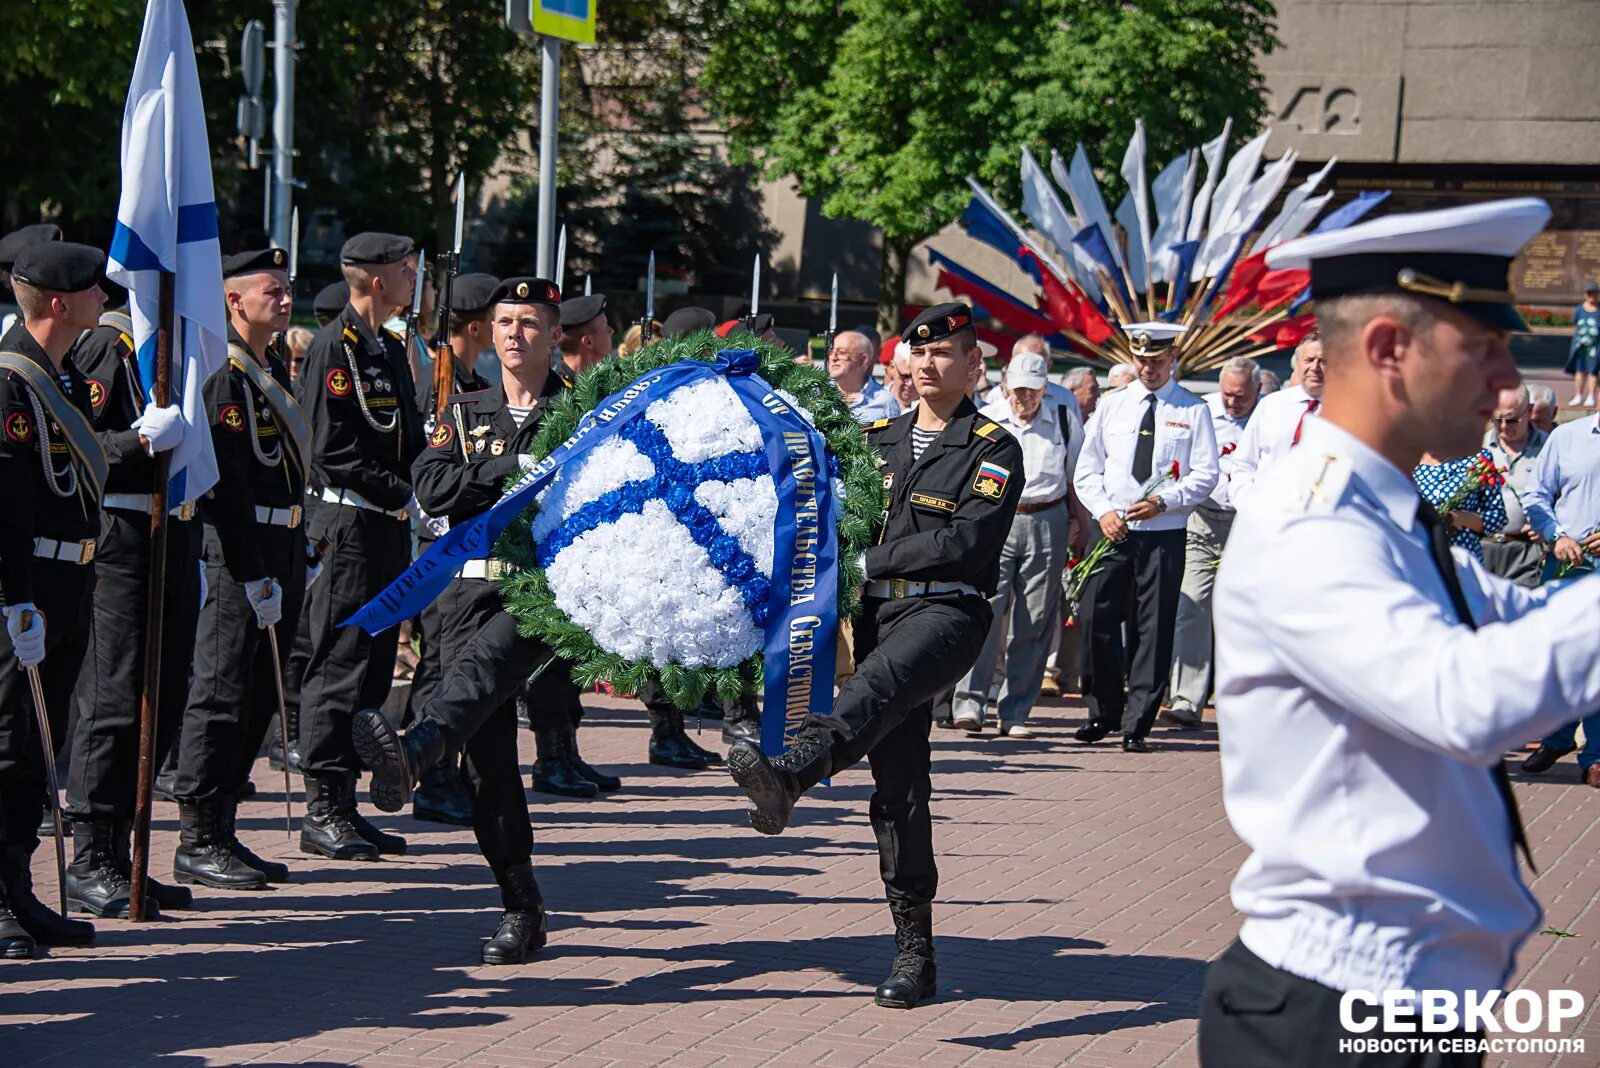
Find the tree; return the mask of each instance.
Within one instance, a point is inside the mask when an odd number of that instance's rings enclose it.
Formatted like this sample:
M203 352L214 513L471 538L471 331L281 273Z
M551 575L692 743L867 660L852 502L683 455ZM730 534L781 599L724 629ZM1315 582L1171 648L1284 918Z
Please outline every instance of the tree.
M734 161L755 164L769 180L792 176L803 195L820 199L824 215L868 221L884 231L879 296L879 328L894 330L903 303L906 265L911 250L957 216L970 196L964 177L971 173L1014 202L1021 145L1044 151L1083 140L1093 158L1113 172L1136 116L1145 119L1152 159L1164 159L1212 135L1231 114L1241 138L1262 121L1264 82L1256 58L1275 47L1272 5L1264 0L983 0L728 0L722 6L700 82L712 111L727 124Z

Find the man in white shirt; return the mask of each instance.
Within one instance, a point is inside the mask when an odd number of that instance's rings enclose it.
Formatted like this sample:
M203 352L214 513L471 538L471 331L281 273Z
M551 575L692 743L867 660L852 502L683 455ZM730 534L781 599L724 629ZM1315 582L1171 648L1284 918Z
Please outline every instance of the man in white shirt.
M1006 395L979 412L1011 432L1022 448L1026 482L1001 555L998 588L988 600L995 616L984 645L970 672L956 687L953 706L954 726L975 733L982 729L983 714L1003 635L1005 639L1005 679L995 702L1000 734L1016 738L1033 737L1025 722L1039 693L1050 645L1050 632L1058 626L1061 579L1069 541L1069 492L1074 462L1084 440L1083 428L1071 410L1046 399L1048 360L1036 352L1015 353L1005 373Z
M1102 398L1088 425L1074 478L1075 491L1104 536L1115 543L1085 586L1080 604L1080 623L1089 644L1083 679L1091 721L1075 733L1080 742L1094 742L1121 728L1125 752L1149 752L1145 738L1153 723L1172 663L1172 639L1182 576L1187 516L1215 490L1219 475L1218 452L1211 418L1204 402L1172 379L1174 361L1170 343L1183 329L1163 322L1125 326L1133 342L1137 377L1131 384ZM1124 679L1123 625L1126 620L1131 656Z
M1218 445L1220 472L1216 490L1190 514L1187 525L1184 570L1173 643L1174 648L1169 709L1161 714L1163 720L1182 729L1199 729L1212 675L1212 595L1216 574L1234 517L1234 508L1229 494L1233 455L1259 398L1258 364L1248 357L1236 357L1224 365L1219 375L1219 390L1206 399Z
M852 331L843 331L835 336L827 358L827 369L830 377L843 396L852 415L858 423L867 424L882 418L894 418L901 414L900 406L893 396L873 380L871 370L875 354L866 336Z
M1508 338L1522 326L1507 285L1511 260L1550 218L1543 201L1522 199L1383 218L1281 244L1267 253L1268 268L1308 268L1328 357L1323 411L1305 425L1299 446L1263 474L1236 519L1216 590L1217 683L1225 809L1250 854L1232 886L1233 903L1246 917L1238 940L1209 966L1198 1041L1202 1066L1478 1065L1482 1054L1356 1053L1338 1050L1341 1037L1389 1038L1370 997L1420 1005L1423 992L1490 997L1510 982L1517 950L1541 925L1540 909L1520 877L1514 844L1527 845L1501 759L1505 750L1600 705L1598 579L1584 578L1559 591L1523 589L1491 575L1467 553L1451 554L1444 522L1420 497L1410 474L1423 453L1450 459L1476 453L1499 392L1519 381ZM1339 1023L1344 992L1361 992L1350 1015L1365 1031L1351 1036Z
M1047 341L1040 334L1027 334L1018 338L1013 344L1010 356L1011 361L1025 353L1035 353L1044 358L1046 370L1043 403L1055 406L1066 406L1082 424L1086 418L1080 406L1079 398L1066 386L1048 379L1048 370L1051 364L1051 352Z
M1317 414L1325 380L1322 342L1318 334L1312 333L1300 341L1293 358L1293 366L1299 379L1297 384L1264 396L1260 400L1234 453L1229 488L1232 503L1236 508L1244 501L1254 480L1272 461L1288 452L1299 439L1307 422Z

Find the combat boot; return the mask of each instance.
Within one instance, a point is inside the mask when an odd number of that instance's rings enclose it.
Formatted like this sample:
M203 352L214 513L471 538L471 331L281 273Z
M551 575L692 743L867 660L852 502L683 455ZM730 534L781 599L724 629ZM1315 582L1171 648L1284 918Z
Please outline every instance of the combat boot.
M571 762L568 741L568 729L558 725L542 726L535 730L536 757L531 776L532 787L535 791L576 798L594 798L600 793L597 784L584 777Z
M67 870L67 905L69 909L104 918L126 918L130 912L131 890L130 876L123 871L117 847L119 826L112 820L94 819L76 822L73 829L74 857Z
M402 735L375 709L364 709L356 714L352 727L352 740L357 753L372 774L368 792L372 802L380 811L399 812L411 796L423 774L440 763L449 749L447 741L436 721L426 718L420 719Z
M412 795L412 815L416 819L463 827L473 827L472 805L471 798L461 771L459 755L449 751L438 765L422 775L418 786Z
M307 810L301 826L300 847L301 852L343 861L377 861L379 850L363 837L352 824L349 817L353 810L353 802L348 810L342 806L341 776L325 776L306 774L305 779L307 798Z
M34 846L7 845L0 850L0 881L4 884L7 903L12 914L28 936L37 944L48 946L86 946L94 941L95 929L92 923L70 919L60 915L37 899L32 888L31 856Z
M297 707L285 706L285 725L288 738L288 765L291 771L300 772L300 748L298 734L298 725L299 713ZM268 760L270 770L281 772L284 766L285 752L279 731L273 730L268 745Z
M33 937L27 933L12 911L6 894L3 880L0 880L0 959L30 959L37 948Z
M566 731L566 746L569 765L583 778L594 785L602 793L614 792L622 787L621 778L601 772L584 761L579 750L578 739L579 724L574 721Z
M648 751L650 764L690 770L704 770L710 766L710 755L692 744L684 730L682 712L669 708L650 709L649 715L652 728Z
M159 881L147 870L145 882L145 897L161 909L183 910L189 908L193 902L192 892L184 886L170 886ZM116 851L118 866L123 878L131 883L131 843L132 821L118 822L115 829L114 847Z
M890 974L875 992L875 1002L878 1006L906 1009L914 1008L920 1001L933 997L936 990L936 971L933 946L931 904L891 903L890 907L895 926L897 952Z
M484 964L506 965L523 963L528 954L544 947L547 941L547 923L541 895L530 862L495 871L500 886L504 910L502 918L494 934L482 947L481 958Z
M237 800L228 800L224 805L222 814L224 822L223 833L230 852L235 857L248 866L262 873L268 883L283 883L289 881L291 871L286 864L267 860L254 853L238 838L236 825L238 804Z
M790 749L776 759L769 759L756 744L741 740L730 748L728 761L730 774L749 799L748 814L752 827L760 833L777 835L785 829L794 805L803 792L827 777L831 772L832 747L831 738L825 730L808 726L801 730Z
M408 844L403 837L382 831L360 814L356 800L356 774L352 772L344 775L340 780L340 804L348 821L358 834L377 849L380 855L391 856L405 855Z
M760 714L753 696L749 694L743 694L726 709L723 722L722 735L724 744L731 746L735 741L743 740L758 745L760 744Z
M177 756L178 746L175 738L166 758L152 782L152 798L159 801L176 802Z
M266 875L236 857L229 848L222 802L214 799L179 803L180 839L174 859L174 875L178 882L231 890L257 890L267 888Z

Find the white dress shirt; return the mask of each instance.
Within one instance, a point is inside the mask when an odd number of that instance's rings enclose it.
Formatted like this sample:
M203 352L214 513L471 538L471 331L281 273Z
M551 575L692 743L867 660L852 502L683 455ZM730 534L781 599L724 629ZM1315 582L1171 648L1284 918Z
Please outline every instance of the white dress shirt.
M1065 498L1084 439L1083 428L1071 411L1053 404L1046 395L1033 421L1025 423L1015 417L1008 399L1002 398L983 407L979 413L1006 428L1023 448L1025 477L1024 489L1019 504L1038 505ZM1066 423L1064 427L1057 415L1065 415Z
M1202 400L1170 380L1157 391L1152 477L1178 462L1180 477L1176 483L1168 482L1154 494L1166 504L1166 510L1149 519L1128 524L1132 531L1182 530L1188 514L1215 489L1219 476L1218 450L1209 411ZM1085 442L1074 472L1074 486L1084 507L1097 520L1110 511L1126 512L1141 496L1142 481L1132 475L1133 459L1150 392L1138 379L1129 385L1102 398L1085 429Z
M1233 454L1229 491L1230 501L1236 508L1248 493L1251 483L1273 461L1288 452L1304 422L1315 417L1312 407L1315 402L1302 386L1296 385L1261 397Z
M1419 496L1411 477L1335 425L1308 419L1299 445L1263 475L1237 515L1217 579L1215 603L1217 693L1225 808L1236 833L1252 851L1232 885L1233 904L1246 916L1240 938L1266 963L1335 989L1490 990L1510 980L1517 948L1539 927L1542 912L1520 877L1510 823L1491 770L1506 751L1600 707L1600 613L1595 610L1600 578L1583 578L1558 591L1525 589L1491 575L1467 553L1454 552L1463 591L1480 629L1459 625L1417 515Z
M1205 402L1210 412L1213 428L1219 451L1219 476L1217 484L1210 496L1200 507L1213 511L1232 512L1234 508L1230 492L1237 448L1253 412L1242 419L1235 419L1228 414L1223 403L1222 395L1219 391L1206 397Z

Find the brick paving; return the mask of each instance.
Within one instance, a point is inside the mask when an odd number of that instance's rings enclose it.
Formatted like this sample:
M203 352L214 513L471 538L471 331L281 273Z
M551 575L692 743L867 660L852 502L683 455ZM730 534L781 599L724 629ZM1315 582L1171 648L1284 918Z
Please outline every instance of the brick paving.
M477 946L495 924L499 899L468 832L398 817L380 822L410 837L410 855L367 865L316 862L285 842L280 777L257 765L260 793L240 814L251 847L294 868L291 884L259 894L200 891L196 909L144 926L102 921L98 945L25 963L0 962L0 1065L238 1064L544 1066L975 1065L1192 1066L1203 966L1238 930L1226 889L1244 854L1222 815L1215 733L1154 733L1160 751L1142 757L1069 739L1083 712L1075 703L1047 703L1036 717L1042 737L1027 742L935 732L935 816L943 882L936 912L941 997L912 1013L875 1008L869 997L894 952L865 811L871 783L862 767L802 802L790 831L776 840L751 833L726 775L655 769L643 761L648 727L636 703L593 697L583 736L585 755L625 776L624 792L589 802L530 795L540 880L552 911L550 947L524 967L480 966ZM1534 889L1564 937L1537 936L1522 954L1520 986L1600 991L1600 791L1577 786L1570 757L1545 778L1516 784L1540 870ZM1568 1036L1586 1038L1591 1054L1490 1059L1511 1066L1600 1064L1600 1016L1592 1006ZM170 871L177 812L157 804L154 870ZM41 848L35 876L53 894L53 863Z

